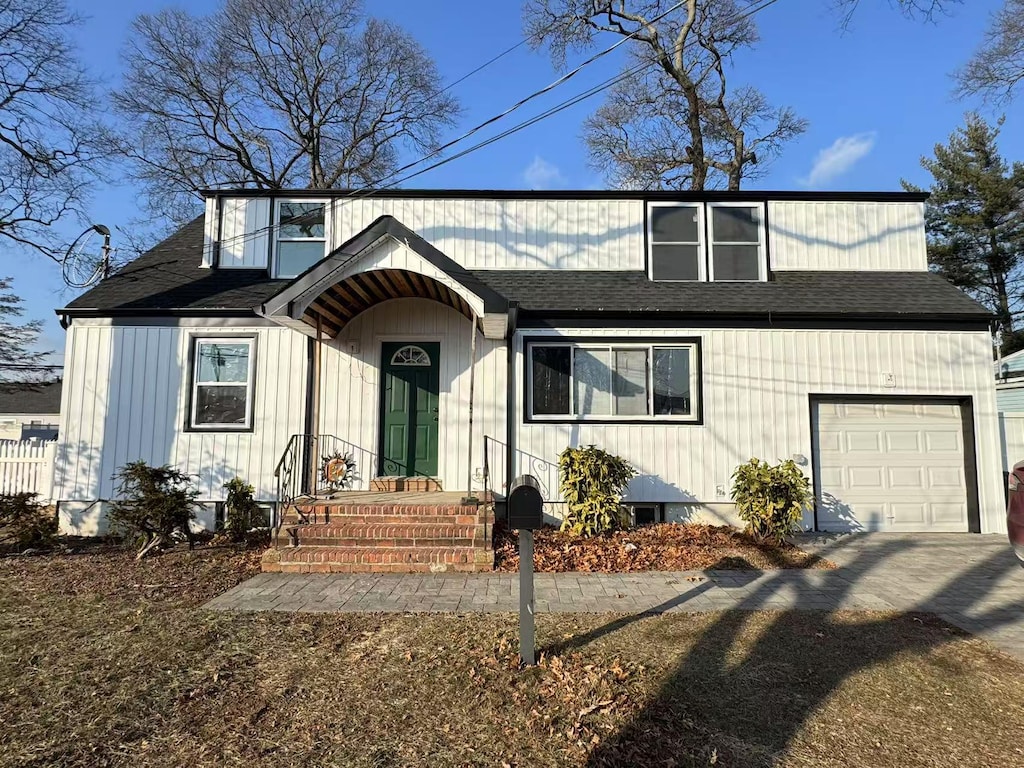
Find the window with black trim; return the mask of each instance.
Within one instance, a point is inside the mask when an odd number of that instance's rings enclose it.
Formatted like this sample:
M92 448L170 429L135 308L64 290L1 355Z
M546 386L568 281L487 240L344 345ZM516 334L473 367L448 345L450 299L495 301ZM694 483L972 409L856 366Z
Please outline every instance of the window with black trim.
M667 420L694 421L698 419L697 344L576 343L532 342L528 345L529 416L538 420Z
M648 203L649 278L655 281L762 281L767 279L767 259L763 204L738 202L700 203L656 202Z
M229 430L249 429L252 425L255 339L250 337L226 337L222 338L195 338L194 346L189 425L192 429Z
M296 201L280 200L275 205L274 276L278 278L292 278L301 274L325 257L327 239L326 216L326 203L322 201Z

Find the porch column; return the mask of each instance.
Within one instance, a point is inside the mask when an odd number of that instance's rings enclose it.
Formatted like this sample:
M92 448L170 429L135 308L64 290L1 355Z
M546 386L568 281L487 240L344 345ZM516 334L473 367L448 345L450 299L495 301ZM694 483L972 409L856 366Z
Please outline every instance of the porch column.
M477 315L473 311L471 321L471 356L469 390L468 419L468 445L467 468L466 500L475 499L472 489L473 467L473 433L474 427L473 414L475 379L477 320Z

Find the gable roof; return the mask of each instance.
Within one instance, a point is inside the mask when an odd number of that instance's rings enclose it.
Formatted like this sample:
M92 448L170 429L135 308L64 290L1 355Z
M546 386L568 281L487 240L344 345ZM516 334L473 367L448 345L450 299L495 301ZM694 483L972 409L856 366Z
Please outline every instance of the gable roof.
M298 319L320 294L343 277L346 269L385 238L389 237L402 244L473 294L483 303L485 312L505 312L509 306L507 300L477 276L447 256L391 215L384 215L375 220L368 227L334 250L326 258L314 265L290 282L263 305L261 313L271 315L285 312Z
M466 270L392 217L383 217L339 249L347 251L370 244L370 238L396 232L411 245L459 272L459 281L502 301L519 303L520 311L531 314L590 313L624 314L655 313L661 315L839 317L969 320L987 321L992 313L938 276L928 272L776 271L769 282L651 282L644 271L508 270ZM203 240L202 215L116 273L68 304L61 313L72 315L200 315L211 314L252 315L294 281L271 279L265 269L211 269L201 267Z
M0 383L0 414L15 413L38 414L60 414L62 387L62 381L55 381L36 385L10 382Z

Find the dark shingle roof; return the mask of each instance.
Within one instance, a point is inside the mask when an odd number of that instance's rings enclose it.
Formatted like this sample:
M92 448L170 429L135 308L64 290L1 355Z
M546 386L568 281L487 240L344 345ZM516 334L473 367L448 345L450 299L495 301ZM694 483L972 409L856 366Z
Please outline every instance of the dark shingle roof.
M830 271L775 272L770 282L651 282L643 271L474 270L472 276L508 300L520 303L520 311L533 314L581 312L735 315L917 317L961 319L989 317L986 309L938 276L928 272ZM269 279L266 270L202 269L203 219L201 215L145 254L68 305L71 311L118 312L122 313L194 310L253 310L280 291L290 281Z
M138 310L143 311L189 309L248 309L258 305L279 290L289 281L268 279L266 270L232 269L217 270L201 267L203 240L203 216L199 216L124 268L71 302L67 308L77 310Z
M939 276L929 272L835 271L775 272L770 282L653 282L641 271L476 271L478 277L511 301L519 302L521 311L533 313L558 312L644 312L725 315L761 314L835 316L840 315L986 317L991 313Z
M36 385L16 383L0 383L0 413L60 414L62 385L59 381Z

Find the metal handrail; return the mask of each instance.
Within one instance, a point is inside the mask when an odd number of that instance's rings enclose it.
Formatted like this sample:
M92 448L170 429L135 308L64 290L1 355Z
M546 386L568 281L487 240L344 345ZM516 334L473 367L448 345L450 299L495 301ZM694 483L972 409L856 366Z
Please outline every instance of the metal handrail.
M343 452L349 445L334 435L312 434L295 434L290 437L283 453L274 470L274 476L277 482L277 496L274 526L279 531L283 523L283 511L286 506L293 505L296 499L307 497L314 500L319 496L321 489L319 463L324 456L328 456L335 452ZM308 522L301 509L295 506L302 518Z

